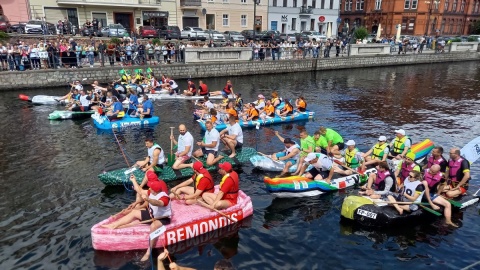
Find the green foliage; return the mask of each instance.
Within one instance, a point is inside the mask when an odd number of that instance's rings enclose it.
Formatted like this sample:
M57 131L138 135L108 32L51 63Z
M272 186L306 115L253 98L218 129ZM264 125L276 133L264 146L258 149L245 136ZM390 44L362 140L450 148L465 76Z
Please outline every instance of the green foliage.
M476 37L469 36L467 40L469 41L467 42L478 42L478 38Z
M116 37L112 37L110 40L110 43L116 44L117 45L122 43L122 40Z
M2 31L0 31L0 41L5 41L10 39L10 36L6 33Z
M462 42L462 39L458 37L454 38L450 41L453 42Z
M357 28L354 33L355 39L359 39L361 40L365 39L368 35L368 30L364 27L363 26L358 28Z
M472 33L470 34L480 34L480 21L478 21L473 24L472 25Z
M154 45L158 45L156 44L161 45L161 40L158 38L154 38L153 40L152 38L152 42Z

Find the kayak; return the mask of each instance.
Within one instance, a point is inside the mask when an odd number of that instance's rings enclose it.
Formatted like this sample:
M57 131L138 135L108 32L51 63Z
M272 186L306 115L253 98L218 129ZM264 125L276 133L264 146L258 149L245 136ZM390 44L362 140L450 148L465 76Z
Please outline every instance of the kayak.
M130 185L128 177L128 172L129 168L124 168L102 173L98 175L100 181L106 185L122 185L126 182ZM174 170L169 166L164 166L163 171L159 174L159 178L167 182L191 177L194 174L192 168L186 168L179 170ZM234 166L237 167L244 163L248 162L251 156L255 155L257 153L254 148L246 147L242 147L242 149L238 150L236 156L232 159L226 154L220 153L225 157L218 162L220 163L228 161ZM144 172L140 170L136 170L132 172L135 175L139 185L144 177ZM215 164L214 166L204 166L209 171L214 171L219 170ZM206 157L200 157L199 159L204 165L206 162Z
M270 158L266 156L260 155L255 155L250 158L250 162L252 163L254 167L265 171L279 172L283 171L283 169L285 166L286 161L275 161ZM295 172L297 168L297 164L294 165L293 165L289 168L289 172L291 173Z
M240 120L239 125L245 128L250 128L255 127L257 128L263 125L268 125L281 124L288 123L296 121L303 121L312 119L316 113L308 110L305 112L296 112L289 116L284 117L280 117L276 115L273 117L266 117L265 120L260 119L255 121L249 120L251 121L246 121ZM220 131L227 127L227 123L223 122L216 125L215 128ZM205 120L201 120L197 120L202 130L206 130L205 124Z
M96 113L95 112L94 110L86 111L75 111L57 110L49 114L48 119L51 120L55 120L74 119L86 119L91 118L92 114Z
M366 182L370 173L376 173L376 168L371 168L366 171L364 176L360 176L359 174L354 174L346 176L335 173L333 178L330 184L322 180L314 180L301 176L293 176L277 178L264 177L264 181L266 188L273 196L281 198L303 197L316 196L327 192L336 191L350 187L351 187L357 184L362 184Z
M30 102L35 105L66 105L64 104L66 103L57 101L54 99L59 99L62 97L58 96L38 95L31 97L23 94L19 94L19 99Z
M156 248L168 246L233 224L253 214L253 208L251 200L243 191L239 190L237 204L220 212L231 218L231 220L216 212L198 205L186 205L183 201L177 200L171 201L171 208L172 212L171 223L165 226L165 232L158 237ZM133 226L114 230L101 227L101 225L110 224L123 216L117 215L106 219L94 225L91 229L92 246L95 250L116 251L126 251L131 250L148 249L149 243L150 225L144 224L140 224ZM217 185L216 190L219 190Z
M159 124L159 116L153 116L150 118L145 118L141 119L136 117L131 117L127 114L122 118L113 120L109 120L106 116L102 116L97 113L91 115L91 117L94 121L95 126L99 129L104 130L115 130L113 129L120 130L126 128L137 127L141 127L141 128L155 125Z
M401 215L398 212L394 207L385 203L381 200L375 200L368 197L351 195L345 198L342 205L341 214L342 218L348 220L352 221L366 227L384 227L403 226L406 224L417 224L421 222L433 220L438 216L431 212L432 210L428 205L424 208L419 206L418 210L412 212L406 211ZM452 209L462 209L479 201L479 197L475 195L462 196L458 201L462 204L459 208L452 205ZM442 213L443 209L436 212Z
M175 94L171 95L166 93L157 93L153 94L147 94L149 98L149 99L156 100L173 100L171 99L178 100L203 100L205 96L186 96L179 94ZM210 101L211 100L219 100L223 99L223 95L218 95L214 96L209 96ZM234 95L229 95L229 99L234 99Z

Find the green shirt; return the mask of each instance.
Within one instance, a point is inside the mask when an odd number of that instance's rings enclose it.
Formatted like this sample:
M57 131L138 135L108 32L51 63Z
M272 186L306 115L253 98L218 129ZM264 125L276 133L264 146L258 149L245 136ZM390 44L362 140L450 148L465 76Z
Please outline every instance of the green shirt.
M316 146L322 148L327 148L328 144L328 143L325 137L321 136L316 140L314 138L315 144Z
M335 145L339 143L343 143L343 139L340 134L335 131L332 129L327 128L326 130L326 134L322 136L326 138L327 142L330 141L332 141L332 145Z
M312 151L315 151L315 142L312 136L308 136L304 139L301 139L300 142L301 150L307 150L310 146L312 149Z

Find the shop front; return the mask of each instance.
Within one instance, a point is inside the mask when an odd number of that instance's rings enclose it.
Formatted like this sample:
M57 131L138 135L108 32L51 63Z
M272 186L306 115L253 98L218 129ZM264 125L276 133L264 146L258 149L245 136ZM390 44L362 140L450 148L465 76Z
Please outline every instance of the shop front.
M163 26L168 26L168 22L169 12L161 11L144 11L142 12L143 22L143 26L152 26L156 28L159 28Z

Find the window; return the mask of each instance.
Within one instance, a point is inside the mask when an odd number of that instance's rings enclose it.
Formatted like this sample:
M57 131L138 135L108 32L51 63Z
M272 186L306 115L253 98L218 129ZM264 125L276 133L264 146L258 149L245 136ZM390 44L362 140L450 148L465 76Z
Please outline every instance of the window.
M223 0L223 3L228 3L230 1L228 0Z
M321 9L324 9L325 1L326 0L321 0ZM347 1L348 1L349 0L347 0Z
M454 20L450 20L449 31L450 34L453 34L453 30Z
M444 10L447 11L449 7L449 0L445 0Z
M283 0L283 7L287 7L287 4L288 0Z
M246 0L241 0L241 3L246 3ZM212 1L214 0L210 0L208 1Z
M307 0L303 0L302 2L302 6L305 7L307 7Z
M454 0L453 2L452 9L453 12L456 12L457 6L457 4L458 0Z
M293 7L297 7L297 0L293 0Z
M363 10L364 6L364 0L356 0L356 10Z
M246 27L247 25L247 15L241 15L241 25L242 27Z
M404 9L409 9L410 7L410 0L405 0ZM403 23L402 24L403 26Z
M466 2L467 1L463 0L462 1L460 8L460 12L464 12L465 7L466 3Z
M291 25L291 30L296 30L296 18L292 18Z
M410 18L408 27L408 31L412 33L414 32L415 20L415 18Z
M208 0L208 2L214 2L214 0Z
M360 18L356 18L354 21L354 23L357 27L360 26L361 26L361 19Z
M381 10L381 8L382 0L375 0L375 10Z
M312 0L312 6L311 4L312 8L316 8L316 0Z
M345 0L345 11L351 11L352 9L352 4L353 0ZM323 4L323 1L322 2Z
M277 6L277 0L273 0L273 2L272 6L275 7Z
M477 13L479 12L479 7L480 1L475 1L474 7L474 11L472 12Z
M417 9L418 1L419 0L413 0L411 1L412 5L411 3L411 9Z
M330 0L330 9L333 9L333 0Z
M446 19L443 19L441 23L440 29L440 33L443 34L445 29Z
M223 26L229 26L229 15L227 14L223 14L223 18L222 23Z

